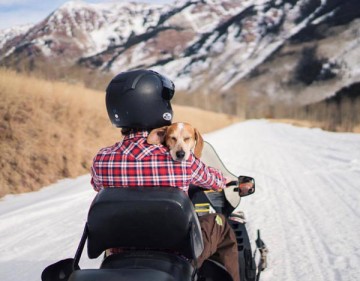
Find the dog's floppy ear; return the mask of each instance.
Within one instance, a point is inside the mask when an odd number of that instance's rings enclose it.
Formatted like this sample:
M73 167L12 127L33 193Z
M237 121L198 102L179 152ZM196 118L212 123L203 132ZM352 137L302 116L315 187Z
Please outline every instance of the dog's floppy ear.
M196 144L194 150L194 155L198 158L202 157L201 156L204 144L203 138L202 137L199 131L195 128L194 127L195 132L195 136Z
M150 132L147 138L147 143L152 144L160 144L164 142L165 141L166 131L168 127L169 126L165 126L160 128L154 129Z

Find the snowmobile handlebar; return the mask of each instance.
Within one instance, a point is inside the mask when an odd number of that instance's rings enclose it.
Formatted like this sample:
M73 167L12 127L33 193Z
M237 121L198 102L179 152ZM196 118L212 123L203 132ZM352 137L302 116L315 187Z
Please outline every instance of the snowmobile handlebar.
M239 184L239 182L237 181L231 181L227 183L226 182L226 187L234 186L238 186Z

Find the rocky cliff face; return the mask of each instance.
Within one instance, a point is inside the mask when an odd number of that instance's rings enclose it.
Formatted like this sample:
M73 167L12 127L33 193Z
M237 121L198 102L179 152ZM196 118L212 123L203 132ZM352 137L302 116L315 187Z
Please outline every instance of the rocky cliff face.
M343 87L360 80L360 33L360 8L357 0L202 0L184 1L180 0L171 5L156 5L133 3L90 4L75 2L68 2L36 25L16 31L0 31L1 64L13 67L25 62L34 68L49 65L71 67L75 65L103 73L116 73L123 70L139 68L150 68L166 74L175 81L177 88L195 92L220 93L227 96L238 95L241 88L250 97L264 97L274 103L281 101L303 103L318 101L332 95Z

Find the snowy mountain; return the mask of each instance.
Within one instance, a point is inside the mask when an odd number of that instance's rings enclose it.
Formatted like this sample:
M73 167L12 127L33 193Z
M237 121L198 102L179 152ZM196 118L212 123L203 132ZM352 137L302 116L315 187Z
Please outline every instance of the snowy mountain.
M359 201L360 163L359 134L331 133L316 129L299 128L288 125L271 123L263 121L248 121L231 126L224 129L204 136L206 140L213 144L225 164L233 173L252 176L256 179L257 185L255 194L242 199L240 206L247 219L247 225L252 242L256 239L256 230L261 228L261 235L269 249L269 266L261 275L261 281L350 281L359 280L360 269L359 242L360 222ZM0 280L5 281L40 281L41 272L46 266L61 259L73 257L81 237L89 206L95 194L90 185L90 176L86 175L75 179L63 180L38 192L16 195L8 195L0 201ZM96 260L89 260L85 251L81 258L80 267L85 268L96 268L101 261L102 257Z
M244 88L252 97L261 96L276 100L299 101L306 103L317 101L332 95L341 88L360 80L359 30L360 24L360 11L357 0L180 0L171 5L161 5L130 3L89 4L77 1L66 3L41 22L14 36L10 36L5 32L0 33L1 64L14 67L26 63L32 68L43 65L54 64L58 67L70 67L76 65L86 69L98 70L102 73L116 73L125 69L150 68L166 74L175 81L178 89L197 91L206 85L206 91L218 92L230 95Z
M32 26L33 25L22 25L20 26L19 26L8 28L1 30L0 31L0 49L2 49L5 43L12 40L14 38L18 36L20 36L27 32Z

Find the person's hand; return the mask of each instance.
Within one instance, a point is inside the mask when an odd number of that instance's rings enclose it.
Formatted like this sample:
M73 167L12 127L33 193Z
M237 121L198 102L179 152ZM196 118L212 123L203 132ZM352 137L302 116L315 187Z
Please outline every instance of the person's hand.
M227 185L223 188L231 187L230 186L238 185L234 179L231 179L225 178L226 182L225 180L226 184Z

